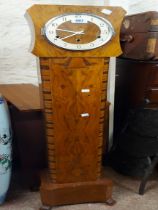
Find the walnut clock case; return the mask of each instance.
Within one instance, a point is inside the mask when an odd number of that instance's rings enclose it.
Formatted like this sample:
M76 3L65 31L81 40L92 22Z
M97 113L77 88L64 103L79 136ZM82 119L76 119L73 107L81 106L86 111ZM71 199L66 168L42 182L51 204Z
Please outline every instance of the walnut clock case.
M33 24L33 37L34 41L33 46L32 53L38 57L40 61L40 69L42 81L42 90L45 118L45 123L47 139L48 155L48 170L42 173L40 190L43 207L40 209L48 209L52 206L90 202L105 202L109 204L113 204L112 195L112 181L102 177L101 162L104 141L103 140L105 123L107 124L108 115L107 88L109 57L113 56L117 56L121 54L120 41L119 37L121 25L125 12L122 8L116 7L73 6L35 5L27 11Z

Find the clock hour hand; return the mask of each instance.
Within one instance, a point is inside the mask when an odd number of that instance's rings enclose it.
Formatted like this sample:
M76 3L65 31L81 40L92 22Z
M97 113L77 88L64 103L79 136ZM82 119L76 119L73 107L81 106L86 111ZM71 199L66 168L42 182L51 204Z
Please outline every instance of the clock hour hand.
M84 34L84 31L78 31L80 32L76 32L68 36L61 38L63 40L76 35Z

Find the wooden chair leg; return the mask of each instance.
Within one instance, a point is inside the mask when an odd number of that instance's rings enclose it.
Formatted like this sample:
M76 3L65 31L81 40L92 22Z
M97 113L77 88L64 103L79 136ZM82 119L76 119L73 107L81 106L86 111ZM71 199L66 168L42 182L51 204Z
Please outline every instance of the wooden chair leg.
M158 162L158 154L156 154L156 155L153 159L151 163L151 164L146 171L144 176L141 182L139 189L139 193L140 195L144 195L144 193L147 181L148 181L149 177L152 173L155 167Z

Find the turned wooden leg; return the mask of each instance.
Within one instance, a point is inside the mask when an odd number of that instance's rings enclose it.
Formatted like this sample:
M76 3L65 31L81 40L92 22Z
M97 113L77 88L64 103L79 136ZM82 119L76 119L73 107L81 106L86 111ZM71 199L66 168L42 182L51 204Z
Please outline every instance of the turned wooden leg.
M112 206L116 204L116 202L113 198L109 198L111 199L108 199L105 203L110 206Z
M39 210L52 210L50 209L53 207L49 206L42 205Z

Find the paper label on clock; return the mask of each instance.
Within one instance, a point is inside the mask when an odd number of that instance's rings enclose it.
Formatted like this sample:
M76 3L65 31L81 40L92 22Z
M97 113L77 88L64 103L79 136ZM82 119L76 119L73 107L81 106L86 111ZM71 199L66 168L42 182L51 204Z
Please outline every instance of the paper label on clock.
M103 9L101 12L107 15L111 15L112 11L107 9Z
M71 24L72 23L84 24L88 22L86 19L81 18L78 18L71 20Z

